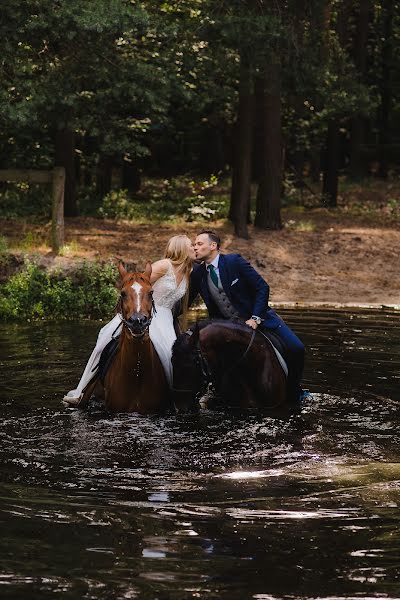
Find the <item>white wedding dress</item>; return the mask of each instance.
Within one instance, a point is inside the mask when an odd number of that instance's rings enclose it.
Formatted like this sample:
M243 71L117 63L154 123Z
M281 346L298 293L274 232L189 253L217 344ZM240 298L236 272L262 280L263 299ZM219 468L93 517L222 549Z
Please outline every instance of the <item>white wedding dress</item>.
M169 265L166 273L159 278L153 285L153 296L156 310L153 316L149 329L150 338L160 359L166 374L169 385L172 386L172 365L171 360L173 344L176 338L173 322L172 310L175 303L181 299L186 292L187 282L185 276L178 286L172 264L169 260ZM63 398L67 401L76 402L81 398L84 389L92 378L97 367L101 353L107 344L111 341L113 334L119 335L120 329L121 317L119 313L100 330L96 345L90 357L83 374L76 389L72 390Z

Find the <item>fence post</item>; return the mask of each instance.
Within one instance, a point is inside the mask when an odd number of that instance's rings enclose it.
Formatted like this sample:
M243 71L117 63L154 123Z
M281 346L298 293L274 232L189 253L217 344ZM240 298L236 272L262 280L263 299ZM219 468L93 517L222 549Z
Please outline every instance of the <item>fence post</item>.
M52 251L57 254L60 248L64 243L64 199L65 177L65 167L56 167L53 169L52 186L53 184L52 193Z

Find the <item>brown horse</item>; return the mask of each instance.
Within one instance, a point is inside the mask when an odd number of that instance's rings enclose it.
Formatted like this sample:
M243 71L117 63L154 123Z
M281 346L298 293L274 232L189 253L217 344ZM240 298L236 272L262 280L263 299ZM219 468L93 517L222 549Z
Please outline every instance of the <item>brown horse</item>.
M134 412L145 414L160 412L169 407L169 390L164 370L157 354L149 337L149 328L155 309L152 296L152 287L150 282L151 270L151 263L147 264L144 272L128 272L120 261L118 268L121 279L118 306L121 317L121 330L117 352L105 376L103 385L98 374L89 383L85 390L79 406L85 407L93 394L98 399L103 399L106 409L115 412Z
M244 409L251 408L261 408L275 416L287 416L298 408L288 403L286 391L286 377L271 345L261 332L252 331L245 323L220 320L200 322L190 331L179 336L174 345L172 358L174 383L174 402L178 410L183 411L196 410L199 405L196 398L198 394L205 391L208 383L212 383L218 400L227 406Z

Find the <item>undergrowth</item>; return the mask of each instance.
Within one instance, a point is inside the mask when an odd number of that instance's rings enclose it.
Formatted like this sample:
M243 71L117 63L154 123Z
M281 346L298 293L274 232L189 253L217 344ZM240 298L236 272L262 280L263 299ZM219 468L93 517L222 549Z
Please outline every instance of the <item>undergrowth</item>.
M32 263L27 263L22 271L14 275L4 284L0 288L0 320L5 321L16 320L94 318L101 318L110 316L116 301L117 295L115 284L117 277L115 266L110 263L85 263L78 265L72 273L66 274L60 271L47 271Z

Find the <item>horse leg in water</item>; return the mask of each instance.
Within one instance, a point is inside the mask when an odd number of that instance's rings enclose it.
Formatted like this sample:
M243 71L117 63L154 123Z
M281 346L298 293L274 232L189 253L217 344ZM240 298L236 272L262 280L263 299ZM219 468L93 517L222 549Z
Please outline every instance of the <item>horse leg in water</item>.
M84 390L82 397L79 402L78 407L83 409L87 408L87 407L92 396L94 396L100 400L104 400L104 387L98 376L95 376L88 384Z

